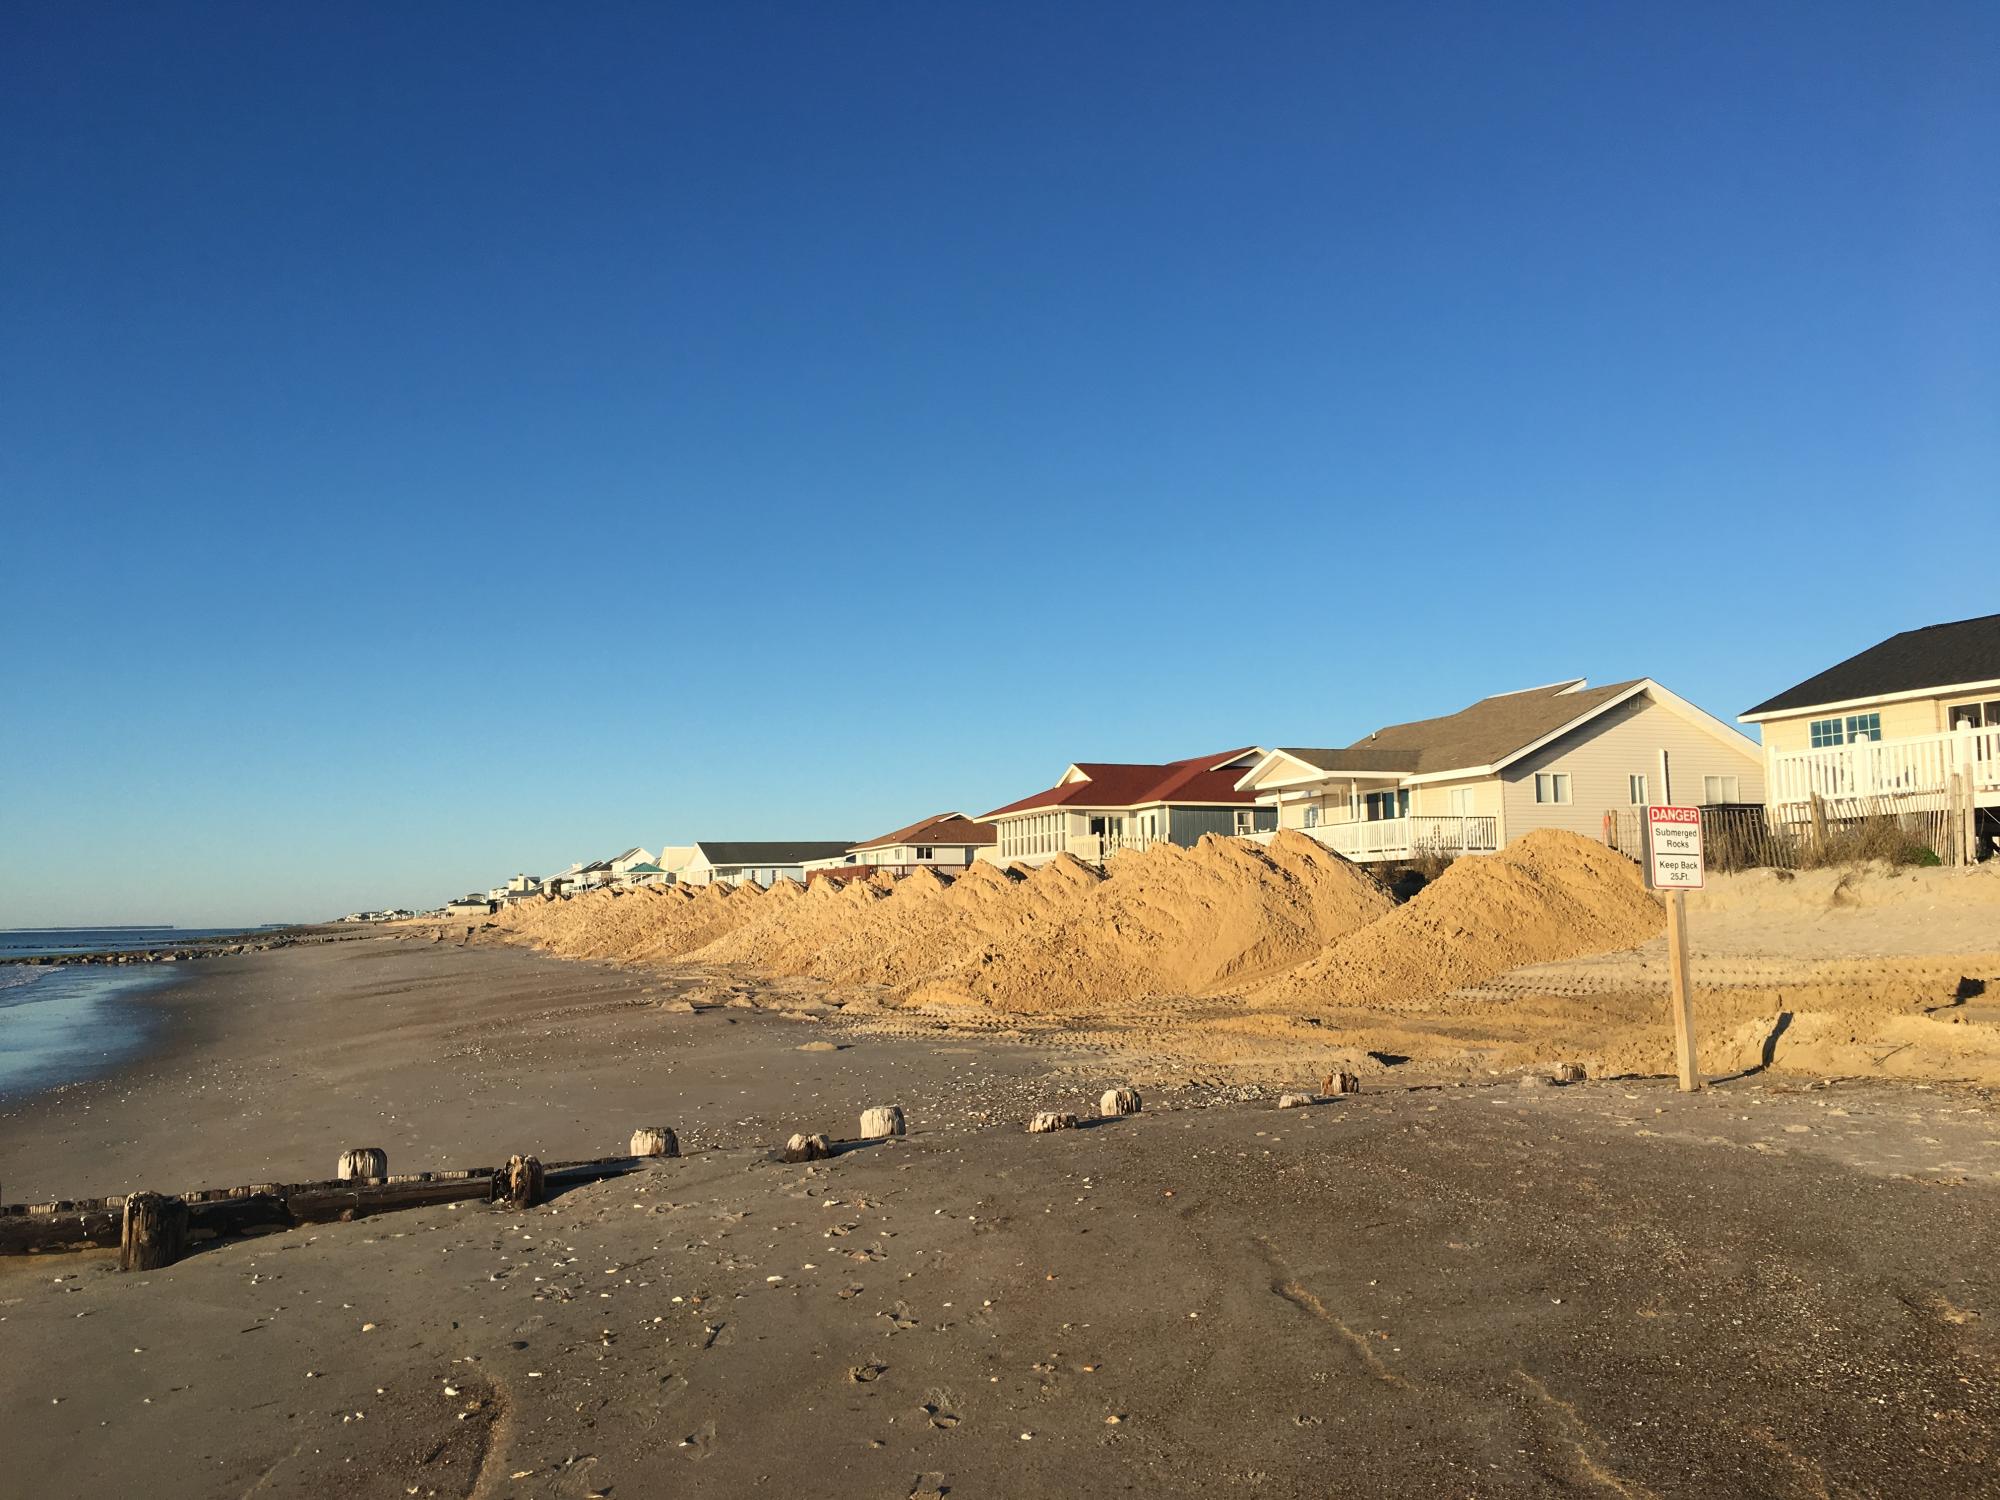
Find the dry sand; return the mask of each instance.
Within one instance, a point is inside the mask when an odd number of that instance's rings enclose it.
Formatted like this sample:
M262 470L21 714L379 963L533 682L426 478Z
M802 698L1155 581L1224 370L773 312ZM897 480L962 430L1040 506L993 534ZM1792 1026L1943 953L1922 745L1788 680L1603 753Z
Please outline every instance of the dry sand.
M745 1005L835 1009L885 1035L961 1034L1068 1047L1110 1058L1146 1082L1198 1080L1302 1084L1333 1070L1480 1078L1576 1059L1597 1072L1663 1074L1672 1071L1660 905L1629 861L1574 835L1541 831L1490 857L1462 860L1400 907L1372 877L1300 835L1281 834L1264 848L1232 839L1116 856L1101 870L1062 858L1027 875L981 866L954 882L927 874L832 887L649 892L516 906L482 936L704 977L709 994ZM1718 877L1689 903L1703 1063L1712 1075L1763 1069L2000 1081L2000 1032L1986 986L2000 986L2000 867L1972 871L1879 869Z
M35 1195L317 1176L343 1145L386 1144L396 1168L486 1163L508 1150L592 1155L640 1123L674 1126L688 1154L522 1213L465 1204L210 1246L170 1269L121 1277L102 1255L0 1265L0 1412L7 1494L205 1497L848 1497L1222 1495L1755 1497L1989 1495L2000 1491L2000 1115L1977 1091L1875 1081L1826 1086L1751 1077L1690 1097L1657 1082L1382 1090L1282 1114L1233 1090L1157 1092L1140 1115L1042 1137L1019 1128L1031 1109L1081 1109L1121 1073L1089 1053L992 1046L953 1032L887 1039L834 1014L801 1018L726 1005L683 1012L684 983L652 969L562 962L502 947L369 941L204 961L159 998L178 1043L134 1070L0 1109L0 1179ZM849 1135L861 1107L895 1100L912 1134L802 1167L771 1159L793 1129Z

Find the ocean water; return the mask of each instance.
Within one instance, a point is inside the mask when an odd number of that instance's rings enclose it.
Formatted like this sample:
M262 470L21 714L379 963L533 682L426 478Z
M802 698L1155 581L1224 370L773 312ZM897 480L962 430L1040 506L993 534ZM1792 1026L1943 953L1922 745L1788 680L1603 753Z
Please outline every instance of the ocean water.
M160 1020L150 1007L133 1003L137 996L174 981L179 966L36 965L0 963L0 1100L103 1075L142 1053L152 1040ZM0 958L168 947L201 938L228 935L241 929L124 928L0 930Z

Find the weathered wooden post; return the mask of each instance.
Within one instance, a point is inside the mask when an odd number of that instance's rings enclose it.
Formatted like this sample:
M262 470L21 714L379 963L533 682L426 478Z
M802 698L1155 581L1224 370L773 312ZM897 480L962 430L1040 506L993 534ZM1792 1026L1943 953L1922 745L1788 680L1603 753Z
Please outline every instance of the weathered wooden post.
M899 1104L869 1108L863 1112L860 1118L860 1133L864 1139L876 1139L906 1135L906 1125L903 1112Z
M1061 1130L1077 1129L1079 1124L1076 1114L1066 1111L1048 1111L1035 1114L1028 1122L1026 1128L1028 1133L1048 1133Z
M634 1157L678 1157L680 1153L676 1133L669 1127L641 1127L632 1133L629 1154Z
M150 1270L173 1265L185 1253L189 1214L188 1206L184 1198L141 1190L125 1198L119 1262L121 1271Z
M1360 1079L1355 1073L1338 1070L1331 1073L1324 1079L1321 1092L1327 1094L1344 1094L1355 1093L1360 1090Z
M1558 1065L1555 1071L1555 1081L1564 1084L1572 1084L1586 1081L1587 1073L1584 1065L1573 1062L1565 1062Z
M360 1179L387 1179L387 1152L382 1148L350 1148L343 1153L338 1161L336 1175L338 1180L345 1181Z
M1100 1099L1100 1116L1111 1117L1140 1113L1142 1108L1141 1096L1137 1090L1128 1086L1120 1086L1105 1091Z
M517 1211L535 1206L543 1200L545 1185L544 1169L537 1157L515 1155L510 1157L505 1167L495 1174L493 1192L496 1201L503 1201Z

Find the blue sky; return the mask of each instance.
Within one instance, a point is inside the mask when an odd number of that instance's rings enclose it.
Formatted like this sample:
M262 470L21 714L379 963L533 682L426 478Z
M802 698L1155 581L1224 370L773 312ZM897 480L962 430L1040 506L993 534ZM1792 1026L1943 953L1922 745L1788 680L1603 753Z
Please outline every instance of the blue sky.
M1182 5L11 5L0 32L0 516L8 626L0 667L0 925L317 918L364 904L429 903L512 872L695 837L867 836L946 807L978 812L1047 784L1069 759L1163 759L1246 742L1323 744L1560 676L1653 676L1725 717L1897 629L1999 608L1986 539L2000 510L2000 12L1991 6L1186 6Z

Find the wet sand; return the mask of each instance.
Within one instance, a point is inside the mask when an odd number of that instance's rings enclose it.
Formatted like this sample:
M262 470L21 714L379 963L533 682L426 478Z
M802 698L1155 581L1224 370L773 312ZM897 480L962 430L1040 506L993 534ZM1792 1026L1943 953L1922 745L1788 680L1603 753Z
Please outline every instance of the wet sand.
M1031 1108L1082 1108L1112 1077L1101 1057L953 1037L880 1037L752 1010L667 1011L680 980L495 950L380 940L218 959L145 1003L165 1007L170 1047L133 1069L0 1110L0 1175L8 1199L324 1176L345 1145L385 1145L394 1171L614 1152L636 1124L672 1124L688 1154L520 1214L466 1204L210 1246L169 1270L120 1277L104 1255L0 1263L0 1414L10 1479L38 1494L567 1496L1251 1494L1261 1496L2000 1494L2000 1112L1972 1089L1747 1077L1689 1098L1656 1081L1375 1091L1293 1112L1208 1089L1149 1095L1146 1114L1049 1137L1020 1133ZM777 1164L769 1149L794 1128L849 1134L862 1106L896 1100L913 1133L810 1167Z

